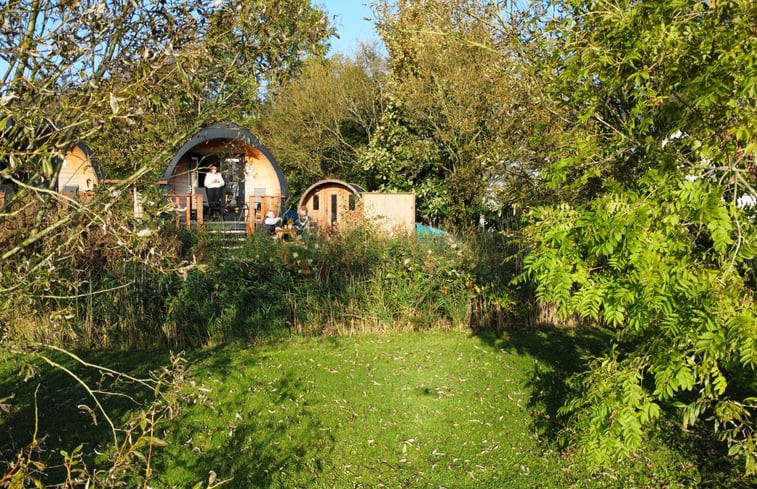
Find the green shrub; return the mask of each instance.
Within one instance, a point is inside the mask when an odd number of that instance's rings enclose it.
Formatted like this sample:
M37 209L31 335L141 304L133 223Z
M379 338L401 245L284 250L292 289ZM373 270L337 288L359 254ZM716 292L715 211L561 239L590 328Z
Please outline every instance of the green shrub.
M495 310L495 315L511 314L513 304L507 283L513 272L503 258L510 251L498 237L473 237L465 241L446 238L419 242L411 237L390 238L374 234L370 229L358 228L332 236L317 236L289 242L277 241L264 234L252 234L240 249L226 250L217 234L182 230L176 240L173 233L158 237L152 245L164 251L159 264L128 259L133 250L94 244L88 253L77 257L77 266L57 272L60 280L50 283L48 293L38 295L23 307L16 306L18 312L34 310L27 320L29 327L22 329L23 315L10 312L15 329L8 333L12 338L110 348L193 346L280 337L293 334L314 335L392 329L426 329L470 326L472 312ZM482 320L476 327L486 327ZM139 252L150 253L150 247Z
M258 235L252 235L243 248L235 253L214 253L206 266L192 269L174 297L170 297L168 318L176 331L182 332L175 342L194 344L286 335L293 332L310 335L336 332L346 329L428 328L466 325L472 294L472 257L469 251L454 243L417 244L413 239L388 239L375 236L365 229L356 229L334 237L321 237L306 241L280 242Z

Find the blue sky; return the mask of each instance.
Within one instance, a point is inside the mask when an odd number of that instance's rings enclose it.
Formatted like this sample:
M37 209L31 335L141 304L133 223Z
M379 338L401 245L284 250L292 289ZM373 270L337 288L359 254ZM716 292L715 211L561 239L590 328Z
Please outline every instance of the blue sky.
M331 53L337 54L351 55L359 42L378 42L379 38L373 27L373 22L364 18L372 18L372 14L368 4L368 0L313 0L313 4L321 6L328 12L330 21L335 26L340 38L331 38Z

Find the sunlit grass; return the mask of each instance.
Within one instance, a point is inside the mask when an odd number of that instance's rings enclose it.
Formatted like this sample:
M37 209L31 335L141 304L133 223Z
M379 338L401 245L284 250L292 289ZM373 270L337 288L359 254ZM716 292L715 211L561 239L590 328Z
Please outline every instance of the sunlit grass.
M538 469L542 482L561 477L557 466L545 466L544 455L535 433L522 423L511 426L512 417L528 417L526 375L533 367L533 359L504 353L459 333L415 335L368 336L360 338L335 338L265 347L252 354L232 346L209 352L192 370L198 393L192 395L194 404L167 437L173 444L159 457L165 469L159 480L171 486L204 477L212 469L221 477L233 477L238 488L252 485L345 487L359 482L367 487L429 484L445 485L452 479L475 487L486 481L521 480L520 487L532 485L531 470Z
M288 342L249 350L238 346L208 350L190 370L194 386L187 396L191 404L164 437L171 443L155 462L158 486L183 486L206 477L212 469L221 479L233 478L228 487L555 487L614 486L625 469L605 477L592 478L580 467L562 458L553 441L545 438L537 418L548 416L549 402L533 398L534 376L547 375L552 364L527 352L529 344L480 338L461 332L427 332L347 337ZM563 353L578 354L574 346L565 345ZM649 482L663 482L650 472Z
M153 452L151 487L193 487L213 474L229 488L360 487L422 487L445 488L517 487L725 487L733 472L702 473L702 458L685 443L674 450L659 446L647 448L634 459L592 474L571 450L559 450L555 414L565 395L567 376L583 368L583 357L604 339L598 332L554 329L477 336L463 330L373 333L342 337L296 338L260 345L235 344L190 352L181 411L158 435L169 444ZM86 395L62 373L43 368L27 385L16 378L17 360L8 356L0 370L0 389L17 393L9 415L0 418L0 440L12 433L14 446L21 446L31 427L32 404L28 400L37 383L43 386L38 395L43 443L39 458L53 465L59 448L70 450L84 441L84 453L95 454L108 444L107 430L93 431L89 414L75 406L88 402ZM129 353L107 354L96 354L99 364L109 359L119 369L144 371L164 362L166 355ZM0 447L7 461L14 457L7 437ZM112 406L117 417L126 414L122 406Z

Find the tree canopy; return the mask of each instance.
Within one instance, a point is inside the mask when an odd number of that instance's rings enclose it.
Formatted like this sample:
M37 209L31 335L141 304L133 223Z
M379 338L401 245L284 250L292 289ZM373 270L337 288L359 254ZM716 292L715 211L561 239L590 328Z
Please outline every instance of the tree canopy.
M385 60L378 54L375 46L362 46L353 59L337 56L326 59L314 58L305 62L299 75L274 87L268 94L256 131L278 158L289 178L289 185L295 195L319 180L327 177L336 178L374 188L371 175L363 170L357 163L360 157L364 153L379 125L380 118L384 111L386 78Z
M221 1L211 4L189 0L146 2L14 0L0 4L0 77L0 179L15 189L0 214L2 251L0 287L9 303L25 305L25 299L55 290L60 295L81 285L69 272L83 265L79 260L93 251L87 240L103 240L100 250L118 251L119 259L158 263L171 257L158 253L146 238L158 228L159 198L147 199L146 222L129 218L131 187L138 185L149 194L157 194L155 182L172 152L200 127L225 118L249 123L257 117L262 90L295 74L306 57L324 55L332 29L324 13L306 0ZM108 176L121 178L121 183L108 191L97 192L94 201L86 205L56 194L57 173L66 150L81 141L91 146Z
M538 154L543 148L523 143L533 137L539 138L554 127L554 116L543 103L542 80L531 75L531 47L521 37L524 18L502 5L489 2L428 0L421 2L376 2L377 27L389 51L390 76L386 93L387 108L370 147L361 160L363 167L373 173L382 189L416 191L420 218L425 220L467 226L477 222L480 214L517 201L521 203L540 193L535 171L541 161ZM492 196L491 187L507 189Z
M542 66L550 96L567 109L571 122L555 141L547 174L554 185L570 190L560 205L533 208L527 235L526 276L535 280L540 300L557 304L565 315L576 314L612 328L616 338L588 372L578 379L579 392L562 410L571 421L565 435L598 462L607 463L612 455L633 453L666 410L673 407L684 429L704 425L728 443L731 455L740 455L748 473L754 473L756 456L753 418L757 405L754 380L757 363L757 307L754 300L755 221L752 212L739 207L739 197L746 193L754 195L757 80L754 76L757 4L745 1L607 2L581 0L549 3L556 16L544 24L550 54Z

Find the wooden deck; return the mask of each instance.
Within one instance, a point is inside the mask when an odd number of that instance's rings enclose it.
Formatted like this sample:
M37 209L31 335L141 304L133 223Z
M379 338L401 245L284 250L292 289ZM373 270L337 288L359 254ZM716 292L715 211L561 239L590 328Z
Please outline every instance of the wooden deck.
M216 222L229 223L220 227L233 227L235 231L242 226L246 234L250 234L256 230L262 228L262 224L265 214L272 209L277 216L280 212L282 196L250 196L247 203L242 208L227 206L220 214L215 212L209 215L208 209L203 205L203 196L199 194L167 194L166 196L173 204L175 225L177 230L182 228L191 229L206 229L211 231L220 226L215 226L209 223Z

